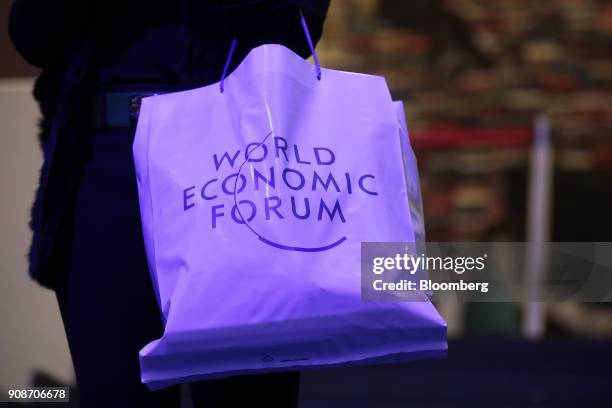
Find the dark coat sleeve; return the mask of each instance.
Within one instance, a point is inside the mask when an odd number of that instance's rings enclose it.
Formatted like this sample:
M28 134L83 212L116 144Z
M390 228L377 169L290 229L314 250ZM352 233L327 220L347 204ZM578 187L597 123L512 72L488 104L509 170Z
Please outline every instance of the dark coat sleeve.
M35 66L43 68L58 62L65 57L78 31L78 25L82 23L82 15L85 1L67 0L13 0L9 21L9 35L15 47L25 60Z

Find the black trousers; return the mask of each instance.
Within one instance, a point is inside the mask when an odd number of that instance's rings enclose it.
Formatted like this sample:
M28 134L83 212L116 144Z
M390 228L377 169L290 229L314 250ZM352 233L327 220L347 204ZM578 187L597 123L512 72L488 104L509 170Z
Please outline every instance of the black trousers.
M82 408L99 407L158 407L171 408L180 406L179 386L150 393L140 381L138 353L143 346L162 335L163 328L148 270L143 243L132 154L133 129L119 128L96 131L93 135L93 155L86 165L75 204L73 234L70 255L70 267L62 273L56 293L76 374L79 395ZM242 376L190 384L195 407L297 407L300 373L283 373L249 376Z

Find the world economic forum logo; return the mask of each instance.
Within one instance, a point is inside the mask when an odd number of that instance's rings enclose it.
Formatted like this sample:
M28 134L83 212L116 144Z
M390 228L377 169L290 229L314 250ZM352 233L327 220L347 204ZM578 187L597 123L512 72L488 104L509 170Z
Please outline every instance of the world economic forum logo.
M182 192L183 211L188 212L204 205L210 217L210 228L215 229L223 228L224 223L231 222L245 226L261 242L280 250L304 252L315 252L326 251L339 246L347 240L347 236L343 235L327 240L329 233L308 234L298 229L311 230L319 226L327 231L343 231L341 227L329 228L330 224L344 225L351 222L342 203L358 200L352 196L363 194L369 197L377 197L376 178L373 174L354 174L338 166L336 153L328 147L312 146L307 148L290 143L287 139L270 132L259 142L249 143L243 148L213 154L210 162L214 169L214 177L210 177L200 184L186 187ZM281 242L283 234L275 233L280 229L288 229L292 231L293 242ZM296 237L314 237L318 242L304 242L296 245Z

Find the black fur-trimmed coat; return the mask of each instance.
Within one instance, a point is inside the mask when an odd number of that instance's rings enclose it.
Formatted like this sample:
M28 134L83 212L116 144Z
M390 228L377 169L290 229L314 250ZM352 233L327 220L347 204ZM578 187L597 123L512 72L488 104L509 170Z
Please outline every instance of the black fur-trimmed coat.
M90 57L88 50L82 47L71 50L72 55L67 66L43 70L35 83L33 94L40 106L42 117L40 121L39 141L44 155L44 162L40 171L39 184L31 210L30 227L33 234L28 256L30 276L44 287L54 288L60 272L68 267L68 246L71 240L71 217L82 164L89 157L88 134L89 126L87 113L82 111L91 86Z
M9 22L9 35L16 48L29 63L43 69L34 84L33 95L39 106L41 115L38 137L43 155L43 164L40 170L38 186L31 209L29 224L33 234L28 254L29 273L32 278L45 287L55 289L59 275L68 268L67 250L70 243L71 217L82 165L89 155L88 138L89 125L84 103L91 94L93 83L93 54L85 39L85 26L89 23L82 17L90 13L89 3L76 0L13 0Z

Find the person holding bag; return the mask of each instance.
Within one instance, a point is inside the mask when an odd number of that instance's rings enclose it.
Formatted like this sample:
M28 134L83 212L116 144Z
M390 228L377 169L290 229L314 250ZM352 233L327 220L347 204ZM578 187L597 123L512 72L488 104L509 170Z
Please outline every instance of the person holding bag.
M228 1L180 0L83 1L71 0L14 0L9 25L11 39L23 58L43 70L35 84L34 94L42 113L40 140L44 156L39 185L31 215L32 241L29 257L31 277L56 293L75 370L81 407L174 407L180 404L179 388L173 387L151 393L140 381L138 351L151 339L161 336L163 324L151 283L143 241L132 153L132 146L141 98L151 95L197 88L219 81L233 38L239 39L229 72L233 70L251 49L261 44L278 43L290 48L304 58L311 54L300 24L300 9L308 22L314 42L320 38L329 0L238 0ZM289 407L298 405L299 373L252 375L194 383L191 388L195 406L227 407L252 405Z

